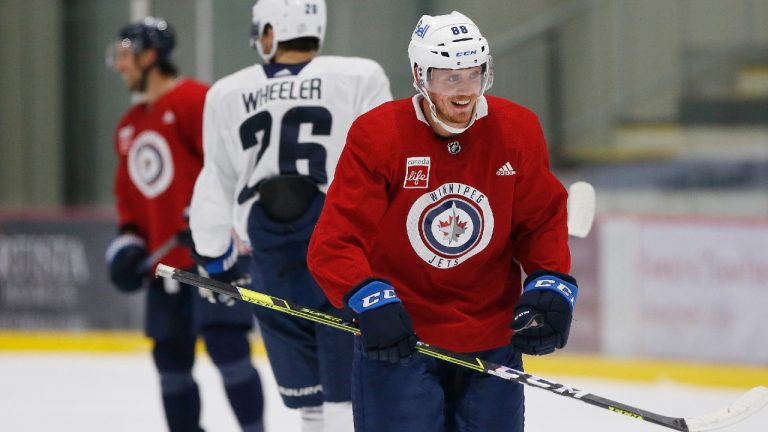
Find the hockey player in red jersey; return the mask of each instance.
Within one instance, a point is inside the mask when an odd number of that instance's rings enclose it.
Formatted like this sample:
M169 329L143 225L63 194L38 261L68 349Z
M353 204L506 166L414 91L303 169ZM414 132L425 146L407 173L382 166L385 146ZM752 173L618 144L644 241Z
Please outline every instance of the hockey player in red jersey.
M180 243L160 258L168 265L191 269L194 265L188 244L189 235L184 213L189 204L195 181L203 163L202 122L203 107L208 86L195 80L178 78L171 56L175 46L175 33L165 20L149 17L140 22L127 25L119 32L117 41L111 48L110 65L120 74L129 91L143 94L142 101L134 105L120 120L115 132L116 148L119 159L114 187L119 218L119 234L106 249L111 281L122 291L136 291L146 284L155 263L150 263L147 255L175 242ZM208 352L221 373L231 405L244 431L261 432L263 399L259 376L250 359L250 345L246 335L254 323L250 308L245 305L232 308L211 304L198 296L191 287L160 279L148 281L146 301L145 332L153 340L152 355L158 371L167 424L171 431L187 432L200 430L200 399L197 385L192 375L198 331L204 336Z
M413 356L416 339L522 370L522 354L544 355L566 345L577 289L576 279L568 275L570 262L567 233L566 190L550 171L546 144L536 115L511 101L483 94L491 86L493 75L489 46L474 23L467 17L457 12L420 18L407 49L418 96L383 104L357 119L351 127L325 206L311 239L308 258L310 270L334 305L352 309L360 326L353 365L353 404L356 431L522 431L524 426L523 387L429 357Z

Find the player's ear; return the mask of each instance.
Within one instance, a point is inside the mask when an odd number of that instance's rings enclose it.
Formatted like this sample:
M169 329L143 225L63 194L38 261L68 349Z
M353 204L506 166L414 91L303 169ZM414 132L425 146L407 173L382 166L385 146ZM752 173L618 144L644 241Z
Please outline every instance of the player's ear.
M267 37L268 34L270 36L268 37L273 37L273 28L271 24L266 24L262 33L261 37Z
M258 43L260 43L262 48L262 52L266 53L271 52L273 45L274 32L272 26L269 24L267 24L264 29L262 33L261 37Z
M148 48L139 53L137 57L138 62L141 67L149 67L155 63L157 59L157 51L153 48Z

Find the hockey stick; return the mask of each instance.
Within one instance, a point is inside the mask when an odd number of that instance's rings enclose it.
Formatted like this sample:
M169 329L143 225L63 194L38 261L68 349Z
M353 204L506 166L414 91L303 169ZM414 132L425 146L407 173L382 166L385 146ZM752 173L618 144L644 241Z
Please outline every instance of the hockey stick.
M768 403L768 390L764 387L755 387L727 408L704 416L688 418L667 417L614 401L580 390L501 365L429 345L419 341L416 348L419 353L480 372L495 376L510 381L542 389L640 420L657 424L674 430L690 432L701 432L719 429L743 420L759 410ZM354 323L318 311L293 304L285 300L245 288L234 286L186 272L160 263L156 270L156 275L228 295L234 298L294 316L303 318L344 331L357 334L359 330Z
M567 205L568 209L568 229L569 235L580 238L584 238L589 234L594 220L596 200L595 191L592 185L586 182L580 181L571 184L568 190L568 200Z
M148 271L163 258L174 248L178 245L178 233L168 239L160 246L148 257L144 261L141 267L141 271L144 272Z
M154 251L150 256L146 258L142 264L141 269L142 273L148 271L163 258L174 248L179 245L179 236L186 231L182 229L180 230L169 238ZM184 208L182 213L183 217L188 225L189 219L189 206Z

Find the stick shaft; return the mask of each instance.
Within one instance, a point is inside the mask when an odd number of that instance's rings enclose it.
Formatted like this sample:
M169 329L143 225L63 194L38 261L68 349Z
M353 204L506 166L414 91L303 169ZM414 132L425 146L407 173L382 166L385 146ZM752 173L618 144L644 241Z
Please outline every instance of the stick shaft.
M150 271L152 267L156 264L162 259L174 248L178 245L177 235L174 235L158 247L150 256L146 258L142 264L142 271Z
M657 424L675 430L688 432L689 429L684 418L674 418L652 413L561 384L505 366L486 361L475 357L453 352L418 341L416 349L419 353L473 370L495 376L502 379L534 387L577 400L633 418ZM355 324L338 317L291 303L285 300L246 288L234 286L161 264L157 268L156 275L174 279L180 282L212 290L222 294L226 294L243 301L309 320L344 331L357 334L359 330Z

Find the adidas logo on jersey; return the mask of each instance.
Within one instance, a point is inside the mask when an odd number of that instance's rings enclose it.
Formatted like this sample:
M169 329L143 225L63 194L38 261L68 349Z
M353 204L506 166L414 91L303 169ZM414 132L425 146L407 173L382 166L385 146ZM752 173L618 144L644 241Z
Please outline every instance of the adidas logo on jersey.
M503 176L511 176L516 174L516 172L512 166L509 162L506 162L503 166L496 171L496 175Z

